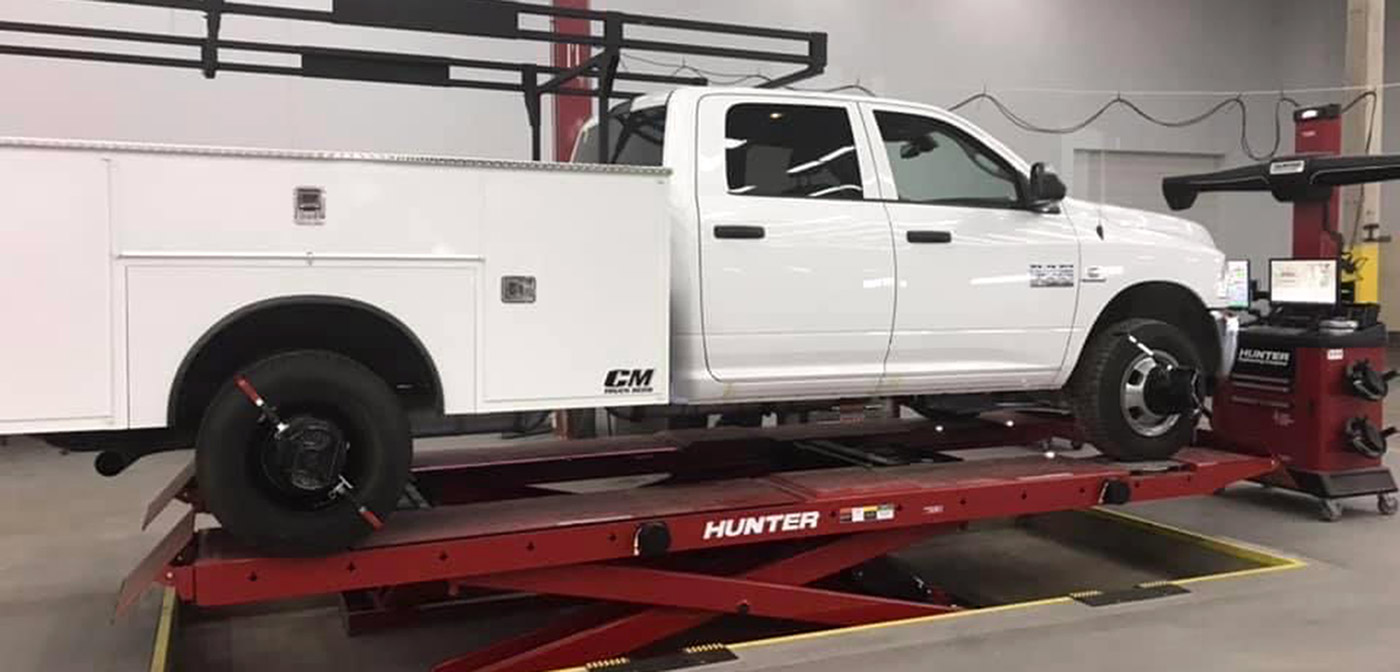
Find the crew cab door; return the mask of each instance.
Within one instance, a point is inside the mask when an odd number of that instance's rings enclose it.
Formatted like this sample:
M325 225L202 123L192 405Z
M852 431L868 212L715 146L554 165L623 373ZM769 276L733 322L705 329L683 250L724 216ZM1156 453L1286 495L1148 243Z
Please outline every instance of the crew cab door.
M1029 207L1025 201L1026 179L1018 160L992 139L959 119L924 109L861 103L866 126L884 151L876 153L881 189L892 225L898 272L898 302L886 371L886 388L964 391L1044 386L1053 382L1061 370L1076 306L1079 246L1075 230L1064 214Z
M697 178L704 347L709 372L717 380L731 385L735 396L869 394L876 389L882 376L894 307L894 269L890 227L883 205L873 198L877 184L872 153L854 103L818 101L779 94L768 96L711 94L701 98L698 110Z

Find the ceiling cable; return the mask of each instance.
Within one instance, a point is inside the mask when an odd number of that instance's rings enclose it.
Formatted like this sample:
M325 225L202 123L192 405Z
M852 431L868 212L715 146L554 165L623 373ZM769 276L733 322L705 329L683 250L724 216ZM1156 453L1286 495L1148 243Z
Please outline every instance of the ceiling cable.
M945 109L955 111L979 101L987 101L1016 128L1031 133L1061 135L1076 133L1095 123L1115 107L1123 107L1147 122L1167 128L1183 128L1202 123L1223 112L1238 109L1240 116L1239 146L1244 155L1255 161L1267 161L1277 156L1283 141L1282 115L1285 105L1294 110L1304 106L1290 94L1303 95L1360 91L1341 108L1344 114L1363 101L1376 98L1379 92L1400 86L1400 81L1373 86L1362 85L1270 90L1235 91L1126 91L1035 88L999 88L998 93L1030 93L1060 95L1110 95L1109 99L1081 121L1064 126L1054 127L1036 124L1013 110L996 95L985 90L969 96ZM1199 113L1178 119L1168 119L1149 112L1129 97L1164 96L1201 97L1226 96ZM1257 152L1249 140L1249 105L1245 97L1277 96L1273 103L1273 139L1267 152ZM731 85L752 80L769 82L773 79L758 72L748 74L712 71L690 65L683 60L677 63L625 54L624 60L629 59L655 66L673 68L673 74L685 71L708 78L721 85ZM857 91L875 98L878 94L858 81L829 88L783 87L795 91L831 93ZM1368 152L1376 120L1372 104L1368 121Z

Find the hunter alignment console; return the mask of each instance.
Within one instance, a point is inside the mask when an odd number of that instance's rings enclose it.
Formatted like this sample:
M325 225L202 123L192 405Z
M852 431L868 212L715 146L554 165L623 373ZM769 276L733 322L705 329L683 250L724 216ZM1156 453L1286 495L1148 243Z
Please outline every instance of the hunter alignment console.
M1340 107L1332 105L1300 110L1295 114L1297 155L1250 166L1203 174L1164 178L1163 193L1172 210L1189 209L1202 191L1268 191L1279 201L1293 204L1292 258L1270 260L1268 309L1249 312L1258 319L1240 329L1238 353L1228 375L1219 380L1214 397L1212 423L1216 445L1244 452L1279 457L1280 469L1254 480L1312 494L1321 500L1321 516L1332 521L1341 515L1340 498L1376 494L1381 512L1394 514L1396 481L1381 461L1394 428L1383 428L1383 401L1395 372L1385 371L1386 326L1378 321L1379 305L1357 302L1355 284L1343 288L1343 277L1379 273L1373 257L1363 270L1338 230L1339 203L1336 187L1400 179L1400 155L1340 156Z

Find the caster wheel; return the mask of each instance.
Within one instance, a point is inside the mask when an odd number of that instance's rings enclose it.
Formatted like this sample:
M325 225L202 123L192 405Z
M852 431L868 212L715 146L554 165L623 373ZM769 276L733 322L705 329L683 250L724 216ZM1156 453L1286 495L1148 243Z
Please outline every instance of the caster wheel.
M1328 522L1334 522L1341 519L1343 514L1343 506L1340 500L1332 499L1323 499L1319 501L1319 507L1318 512L1321 519Z
M1400 509L1400 501L1395 493L1384 493L1377 496L1377 506L1378 510L1382 515L1389 516L1395 515Z

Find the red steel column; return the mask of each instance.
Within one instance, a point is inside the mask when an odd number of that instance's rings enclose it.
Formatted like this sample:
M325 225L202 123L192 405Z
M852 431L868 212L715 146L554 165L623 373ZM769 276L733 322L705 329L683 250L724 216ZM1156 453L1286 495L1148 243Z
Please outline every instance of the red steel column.
M593 110L592 99L584 96L553 95L554 161L566 161L570 159L577 136L584 124L592 115ZM561 68L575 67L591 56L591 48L585 45L573 44L552 44L552 65ZM557 33L586 35L591 32L590 21L576 18L553 17L553 30ZM574 9L589 9L589 0L552 0L555 7ZM586 88L591 85L587 79L580 78L565 84L566 88Z
M1298 202L1294 204L1293 215L1292 256L1299 259L1327 259L1337 257L1339 250L1334 237L1326 231L1340 231L1340 193L1336 189L1327 203ZM1342 145L1340 106L1333 104L1298 110L1295 114L1295 152L1299 154L1314 153L1340 155Z

